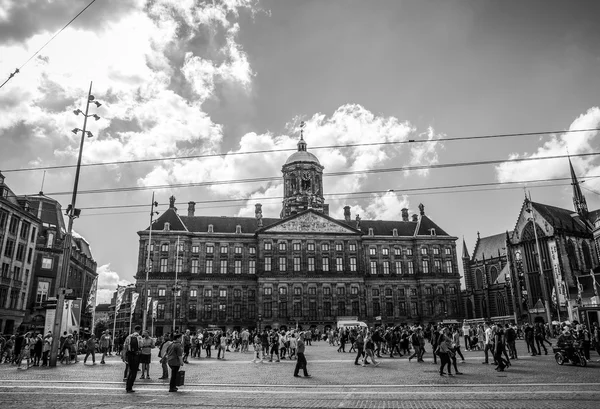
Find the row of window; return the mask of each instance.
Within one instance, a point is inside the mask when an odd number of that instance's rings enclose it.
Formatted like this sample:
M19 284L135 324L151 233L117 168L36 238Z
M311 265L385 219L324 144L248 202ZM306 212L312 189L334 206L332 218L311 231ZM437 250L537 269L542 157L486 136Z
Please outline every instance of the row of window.
M233 299L242 299L242 289L233 289ZM273 294L273 287L263 287L263 295L270 296ZM294 296L302 296L302 287L293 287L292 291ZM279 295L288 295L288 287L282 286L277 289ZM205 288L203 292L204 297L213 297L213 289L209 288ZM350 286L350 295L359 295L359 286ZM336 291L337 295L346 295L346 287L336 287ZM218 297L226 298L228 293L226 289L218 289ZM198 297L198 289L190 289L189 295L192 299ZM308 295L317 295L317 288L313 286L308 287ZM433 287L424 287L424 295L433 295ZM379 297L381 293L379 288L372 288L372 297ZM383 293L387 297L393 297L393 290L390 288L386 288ZM323 288L323 295L331 295L333 289L327 286ZM166 296L166 288L158 288L158 296L162 297ZM435 287L436 294L441 295L445 294L444 287ZM252 301L255 297L255 290L248 290L248 298ZM417 288L409 288L410 296L417 296ZM456 287L449 287L448 293L452 295L456 294ZM405 290L403 287L397 290L399 296L405 296ZM181 290L177 290L177 296L181 297ZM148 290L148 296L152 295L151 290Z
M21 222L21 229L19 235L20 239L27 241L30 236L30 230L31 232L31 241L35 242L37 232L35 227L32 227L30 222L23 220L22 223L20 218L14 215L10 219L8 229L8 233L12 235L17 235L19 227L19 222ZM8 219L9 213L3 210L0 210L0 231L4 230Z
M287 242L282 241L277 243L278 251L287 251ZM206 254L215 254L215 245L206 244ZM225 245L220 245L219 250L220 254L229 254L229 246ZM169 252L170 248L170 243L162 243L160 248L161 252ZM395 256L402 256L402 247L394 247L392 250ZM321 243L320 247L323 252L330 251L330 243ZM273 243L267 241L264 244L265 251L273 251ZM301 251L301 243L296 242L292 244L292 251ZM200 245L191 245L191 253L196 254L200 252ZM349 243L347 249L351 252L356 252L357 248L356 243ZM335 243L335 250L339 252L344 251L344 247L343 243ZM176 245L176 252L184 253L184 243L180 243ZM315 243L307 243L307 251L314 252L316 247ZM374 245L369 248L369 255L373 256L377 254L377 249ZM234 254L242 254L242 246L233 246ZM381 249L381 254L385 256L390 255L390 248L385 247ZM421 247L421 255L428 255L428 247ZM440 247L433 247L433 255L440 255ZM256 247L250 246L248 249L249 254L256 254ZM451 248L448 247L444 248L444 255L451 255ZM406 248L406 255L411 257L413 253L411 248ZM154 251L154 245L151 245L150 251Z
M435 259L433 265L433 270L430 269L430 260L421 260L421 269L423 274L438 273L444 272L451 275L454 272L452 260L448 260L444 262L444 269L442 272L442 260ZM374 275L381 274L387 275L391 273L390 266L390 262L386 260L380 264L375 260L371 260L369 272ZM287 272L289 263L287 257L279 257L278 262L278 272ZM302 271L302 262L301 257L294 257L292 260L292 271L297 272ZM229 264L227 259L219 259L219 271L222 275L228 273ZM346 267L342 256L335 259L335 271L340 272L344 272ZM307 257L306 271L311 272L316 271L315 257ZM214 273L214 259L207 259L205 262L205 270L206 274L210 274ZM321 261L320 271L326 272L330 271L329 257L323 257ZM264 271L268 272L273 271L273 263L271 257L264 257ZM403 261L395 261L393 265L395 274L404 274ZM247 269L246 273L251 274L256 274L256 260L248 260ZM162 258L160 261L160 272L165 273L169 272L168 264L169 258ZM199 259L191 259L191 274L199 274ZM234 260L234 274L243 274L242 260ZM356 257L350 257L348 268L350 272L357 272L357 261ZM406 262L406 273L410 275L415 274L414 262L410 260ZM180 274L183 270L183 259L179 257L176 261L176 272Z
M425 302L423 314L427 316L448 314L457 311L457 302L452 300L451 311L447 310L445 301L440 300L435 303L431 301ZM275 306L279 318L288 318L288 302L279 302L275 304L271 301L265 301L263 305L262 316L267 319L273 318ZM227 317L227 305L222 303L217 306L216 317L213 313L213 304L209 302L203 304L202 318L208 320L217 318L224 321ZM231 319L238 320L243 318L256 319L256 308L254 304L249 304L242 309L242 304L233 304ZM403 302L398 303L398 310L393 302L385 302L385 315L387 319L397 316L407 316L407 303ZM360 305L358 301L351 301L349 312L345 301L339 301L335 312L337 316L347 315L348 312L352 315L360 315ZM176 303L174 314L177 319L186 319L193 320L198 319L198 305L189 303L186 317L182 312L180 303ZM308 304L307 319L318 319L318 310L316 301L310 301ZM304 312L302 303L298 301L292 304L292 317L304 317ZM332 302L327 301L322 303L321 315L325 317L333 317ZM166 305L160 302L157 306L157 319L161 320L165 318ZM419 306L417 302L409 302L410 314L414 317L419 316ZM372 315L377 316L382 315L381 304L375 300L372 304ZM242 317L242 311L246 312Z

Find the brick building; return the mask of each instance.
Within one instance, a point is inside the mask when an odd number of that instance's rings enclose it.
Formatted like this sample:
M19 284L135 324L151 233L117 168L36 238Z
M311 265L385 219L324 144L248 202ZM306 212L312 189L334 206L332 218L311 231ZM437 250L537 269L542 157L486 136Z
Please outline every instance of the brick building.
M333 218L323 196L323 168L316 157L307 151L305 141L301 138L296 152L291 155L283 166L284 196L280 218L263 218L261 204L256 204L255 217L220 217L195 215L195 203L189 202L187 215L179 215L173 196L169 208L153 223L148 294L159 303L155 325L157 335L170 330L175 316L178 329L207 327L211 325L230 328L265 326L301 326L305 328L334 326L339 316L354 316L369 323L437 322L461 317L460 283L455 242L457 238L448 234L427 216L423 205L419 205L419 213L409 217L408 209L402 209L401 220L361 220L358 215L353 219L347 205L341 219ZM144 295L149 229L138 232L140 242L136 286L139 293ZM136 322L141 320L143 299L136 310ZM174 289L176 274L178 287ZM178 300L174 303L174 290Z
M26 315L26 302L29 291L35 257L35 248L36 238L41 225L41 222L30 206L30 202L25 198L18 197L5 183L5 177L0 172L0 264L1 268L0 277L0 333L12 334L22 325Z
M27 196L32 212L41 220L42 224L38 232L36 244L36 255L33 268L33 275L31 283L31 290L27 300L28 315L26 319L27 327L42 331L44 327L48 299L56 296L57 273L63 264L63 244L66 228L60 203L41 192L37 195ZM89 243L83 238L74 233L72 243L69 272L65 286L73 291L68 298L82 298L82 308L80 328L88 328L91 324L91 314L85 310L92 282L97 275L96 270L97 264L92 255ZM55 305L56 301L49 303Z

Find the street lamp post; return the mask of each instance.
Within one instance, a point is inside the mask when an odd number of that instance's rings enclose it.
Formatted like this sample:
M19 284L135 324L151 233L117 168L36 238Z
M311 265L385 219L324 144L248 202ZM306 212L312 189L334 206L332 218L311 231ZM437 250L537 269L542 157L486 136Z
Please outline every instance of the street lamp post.
M73 111L75 115L83 114L84 118L83 129L76 128L71 131L75 134L81 133L81 139L75 177L71 204L68 205L66 213L69 219L67 231L63 241L62 264L57 272L56 289L57 302L52 337L52 342L50 354L50 367L56 367L61 327L64 310L64 306L65 296L67 292L66 286L70 263L70 259L72 246L72 231L74 219L80 216L80 209L76 209L76 202L83 148L85 137L93 137L92 133L86 130L88 117L93 117L96 121L101 118L95 114L88 114L90 102L94 104L98 107L102 106L91 93L92 89L92 83L91 81L87 99L85 113L78 109Z
M148 239L147 251L146 274L144 288L145 301L143 305L144 306L142 331L145 331L147 326L148 304L148 300L149 296L148 291L148 285L149 273L151 269L151 249L154 249L151 241L152 237L152 230L153 220L154 214L158 214L159 212L153 209L158 206L158 202L154 201L154 191L152 197L150 216L149 238Z

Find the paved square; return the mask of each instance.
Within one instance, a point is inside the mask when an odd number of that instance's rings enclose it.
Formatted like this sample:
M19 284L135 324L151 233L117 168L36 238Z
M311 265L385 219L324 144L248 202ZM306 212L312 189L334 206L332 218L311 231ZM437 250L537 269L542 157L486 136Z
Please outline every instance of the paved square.
M10 365L0 365L0 404L2 408L42 407L46 408L109 407L156 407L173 406L259 408L438 408L597 408L600 401L600 364L598 355L592 352L592 362L585 368L570 365L558 366L552 354L533 357L527 355L524 343L519 340L518 347L521 358L503 373L496 372L493 365L483 365L483 352L465 352L465 363L457 363L462 375L440 377L438 365L434 365L430 346L424 363L409 362L407 358L382 358L379 366L354 366L354 354L336 352L337 348L320 341L307 348L308 369L312 378L293 378L294 361L251 363L253 353L227 353L225 361L212 358L190 359L190 365L185 365L186 383L177 393L168 393L168 382L159 380L161 371L155 351L151 368L151 380L136 380L135 394L126 394L122 380L124 367L119 357L108 357L106 365L75 364L61 365L56 368L34 368L19 370Z

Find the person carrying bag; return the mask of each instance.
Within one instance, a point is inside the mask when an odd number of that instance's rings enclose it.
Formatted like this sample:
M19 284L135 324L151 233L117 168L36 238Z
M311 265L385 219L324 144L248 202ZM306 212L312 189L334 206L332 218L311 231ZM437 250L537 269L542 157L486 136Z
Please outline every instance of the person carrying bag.
M180 368L184 366L183 357L183 347L181 343L182 334L175 334L173 338L173 344L170 345L166 352L169 367L171 368L171 375L169 392L177 392L178 390L177 386L183 385L184 371L180 371Z

